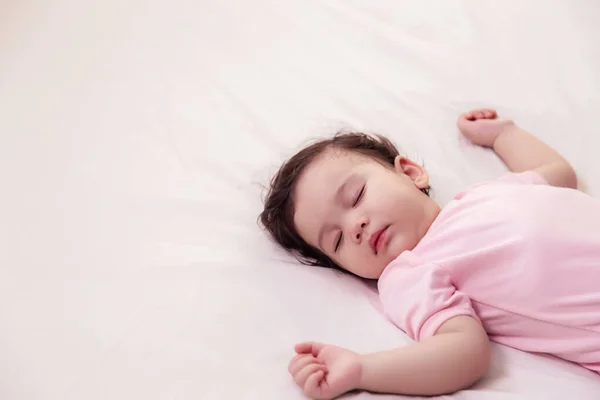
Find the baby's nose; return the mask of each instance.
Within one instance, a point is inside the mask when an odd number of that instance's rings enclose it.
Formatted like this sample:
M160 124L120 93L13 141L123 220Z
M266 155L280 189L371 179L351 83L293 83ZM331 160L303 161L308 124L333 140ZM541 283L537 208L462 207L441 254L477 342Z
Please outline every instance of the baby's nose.
M357 225L357 230L355 234L355 238L359 243L362 238L364 231L365 226L366 228L366 224L367 223L363 222L358 226Z

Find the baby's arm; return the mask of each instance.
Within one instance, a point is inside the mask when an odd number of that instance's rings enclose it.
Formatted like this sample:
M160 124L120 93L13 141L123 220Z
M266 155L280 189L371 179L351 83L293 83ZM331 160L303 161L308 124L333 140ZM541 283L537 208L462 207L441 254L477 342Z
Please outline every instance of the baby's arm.
M535 170L541 174L551 185L577 189L577 178L575 172L568 162L561 157L556 151L529 133L514 124L511 129L507 129L500 134L495 141L493 147L495 151L507 165L511 171L518 172L530 170Z
M492 147L512 172L521 172L529 170L534 170L540 173L551 185L572 188L577 188L577 178L574 170L565 159L560 156L557 152L534 136L520 128L510 120L497 118L496 110L484 109L469 112L461 115L457 124L462 133L474 143L487 147Z
M363 355L339 347L317 343L303 343L296 346L297 355L290 364L289 370L298 385L313 399L331 399L351 390L359 389L373 392L428 396L450 393L470 386L484 374L490 362L490 346L486 333L480 323L471 317L459 316L446 321L438 330L435 336L402 348Z
M469 387L485 373L490 361L490 344L486 333L480 323L470 317L462 316L450 319L442 325L435 336L410 346L363 356L363 366L362 377L359 388L370 391L411 395L430 396L451 393Z

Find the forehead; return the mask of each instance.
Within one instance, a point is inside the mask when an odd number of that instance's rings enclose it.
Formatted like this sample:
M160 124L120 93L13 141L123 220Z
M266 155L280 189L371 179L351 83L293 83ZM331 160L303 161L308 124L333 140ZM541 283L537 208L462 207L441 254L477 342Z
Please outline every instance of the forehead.
M327 187L331 188L330 184L344 178L350 173L350 169L368 161L368 159L363 155L340 150L327 150L315 158L305 169L298 179L296 186L296 196L304 197L305 189L313 189L321 187Z

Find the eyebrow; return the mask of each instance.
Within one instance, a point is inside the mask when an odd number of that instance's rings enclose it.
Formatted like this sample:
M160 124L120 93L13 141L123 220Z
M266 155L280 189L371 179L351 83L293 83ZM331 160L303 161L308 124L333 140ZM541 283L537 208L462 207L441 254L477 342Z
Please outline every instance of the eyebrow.
M343 183L337 189L335 197L336 201L340 198L343 193L345 188L350 181L355 175L356 177L356 173L352 173L346 177ZM322 242L324 234L326 230L325 227L329 228L332 224L325 224L321 226L321 227L318 234L318 238L317 243L320 249L324 252L324 248Z

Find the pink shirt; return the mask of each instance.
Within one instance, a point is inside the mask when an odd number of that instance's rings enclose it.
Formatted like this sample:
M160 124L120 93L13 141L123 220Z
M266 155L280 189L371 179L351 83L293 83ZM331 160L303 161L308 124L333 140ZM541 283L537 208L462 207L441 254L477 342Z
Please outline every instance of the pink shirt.
M441 212L426 235L412 251L406 251L386 267L378 283L381 302L388 318L416 341L434 335L440 325L452 317L464 315L479 318L492 341L526 351L549 353L574 362L600 373L600 201L575 190L549 186L537 172L510 174L497 181L477 185L457 195Z

